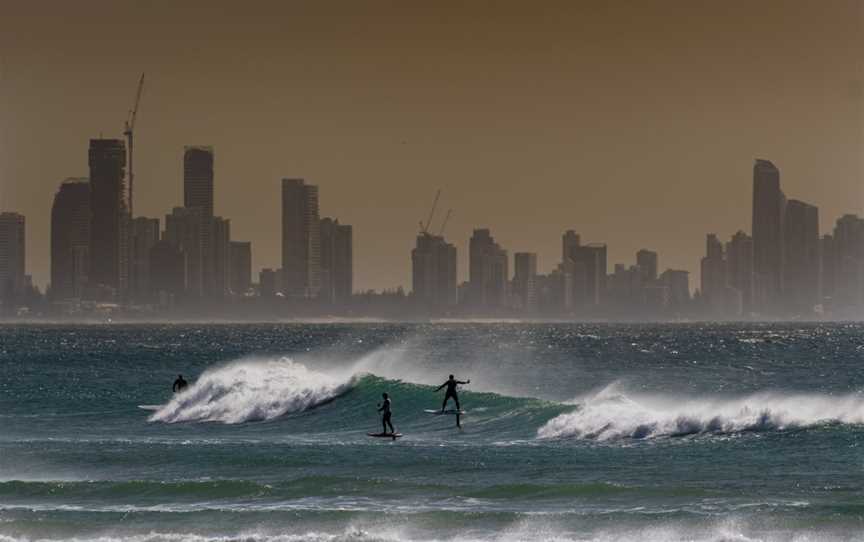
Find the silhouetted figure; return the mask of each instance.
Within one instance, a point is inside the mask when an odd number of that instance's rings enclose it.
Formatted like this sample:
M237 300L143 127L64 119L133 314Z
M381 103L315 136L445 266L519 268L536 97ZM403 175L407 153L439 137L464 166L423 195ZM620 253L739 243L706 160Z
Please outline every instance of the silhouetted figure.
M179 374L177 378L174 382L172 389L175 393L184 391L188 386L188 381L184 380L182 374Z
M444 383L435 390L437 392L446 387L447 388L441 410L442 414L445 411L448 400L451 398L455 401L457 413L461 410L461 408L458 396L457 389L458 385L470 384L470 379L466 381L461 381L455 380L454 375L451 374L446 382ZM457 425L458 423L458 417L457 419Z
M388 433L387 429L389 425L391 435L396 432L392 424L391 419L392 412L391 411L391 401L387 393L382 393L383 403L379 404L378 412L382 412L382 425L384 434Z

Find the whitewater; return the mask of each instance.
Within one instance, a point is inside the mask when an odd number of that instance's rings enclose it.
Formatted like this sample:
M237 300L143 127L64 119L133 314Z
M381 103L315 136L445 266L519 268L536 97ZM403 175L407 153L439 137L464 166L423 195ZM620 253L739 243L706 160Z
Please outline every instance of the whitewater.
M864 486L860 446L864 430L864 374L859 370L864 328L851 324L695 325L536 325L509 323L410 325L370 324L175 326L0 326L0 542L48 540L114 541L475 540L705 540L863 540ZM473 382L459 392L466 414L460 431L451 417L424 413L439 407L443 395L434 391L450 373ZM393 399L393 422L405 436L397 442L368 439L365 432L379 430L378 404L386 391ZM179 372L191 382L186 392L171 394L171 383Z

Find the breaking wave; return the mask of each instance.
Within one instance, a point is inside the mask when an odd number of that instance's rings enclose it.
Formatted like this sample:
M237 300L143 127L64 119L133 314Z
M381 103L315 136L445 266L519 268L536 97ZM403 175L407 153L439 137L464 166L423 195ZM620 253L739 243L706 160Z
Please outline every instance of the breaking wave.
M305 365L285 358L279 360L257 361L244 360L207 370L185 391L178 394L149 417L149 421L166 423L207 421L231 424L253 421L269 420L287 414L305 411L331 401L351 389L356 380L355 376L339 377L308 369Z
M599 393L578 403L575 410L560 415L548 421L537 432L539 439L578 438L604 441L625 438L638 439L695 435L782 430L814 427L829 424L842 424L855 425L864 423L864 397L857 395L834 396L810 394L788 395L773 393L760 393L738 398L713 398L690 399L671 396L629 395L618 391L614 384Z

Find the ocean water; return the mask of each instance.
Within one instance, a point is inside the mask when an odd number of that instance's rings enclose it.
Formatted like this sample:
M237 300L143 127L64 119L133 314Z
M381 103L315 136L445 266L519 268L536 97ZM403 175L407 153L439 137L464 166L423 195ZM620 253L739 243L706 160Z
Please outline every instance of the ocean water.
M0 326L0 542L47 540L218 541L343 541L679 540L708 541L864 540L864 327L856 324L598 325L467 324L439 325L326 325L100 326ZM460 392L465 414L461 431L452 416L433 416L423 411L439 407L443 395L433 391L450 374L473 381ZM381 430L376 405L385 390L393 399L393 422L405 437L396 441L368 438L366 432ZM171 384L179 372L192 384L185 393L172 397Z

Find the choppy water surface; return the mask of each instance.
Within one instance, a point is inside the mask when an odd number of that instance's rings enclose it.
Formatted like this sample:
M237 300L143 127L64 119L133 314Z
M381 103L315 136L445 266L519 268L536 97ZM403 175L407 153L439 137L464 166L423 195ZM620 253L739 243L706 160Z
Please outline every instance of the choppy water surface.
M864 540L864 327L857 325L399 325L360 325L0 327L0 542L28 540L242 541L373 540ZM439 407L442 396L433 391L451 373L473 382L463 390L464 429L457 430L452 416L431 416L423 410ZM400 441L367 438L366 432L381 430L376 408L383 391L392 395L395 426L406 435ZM185 393L172 397L170 384L182 372L192 384Z

